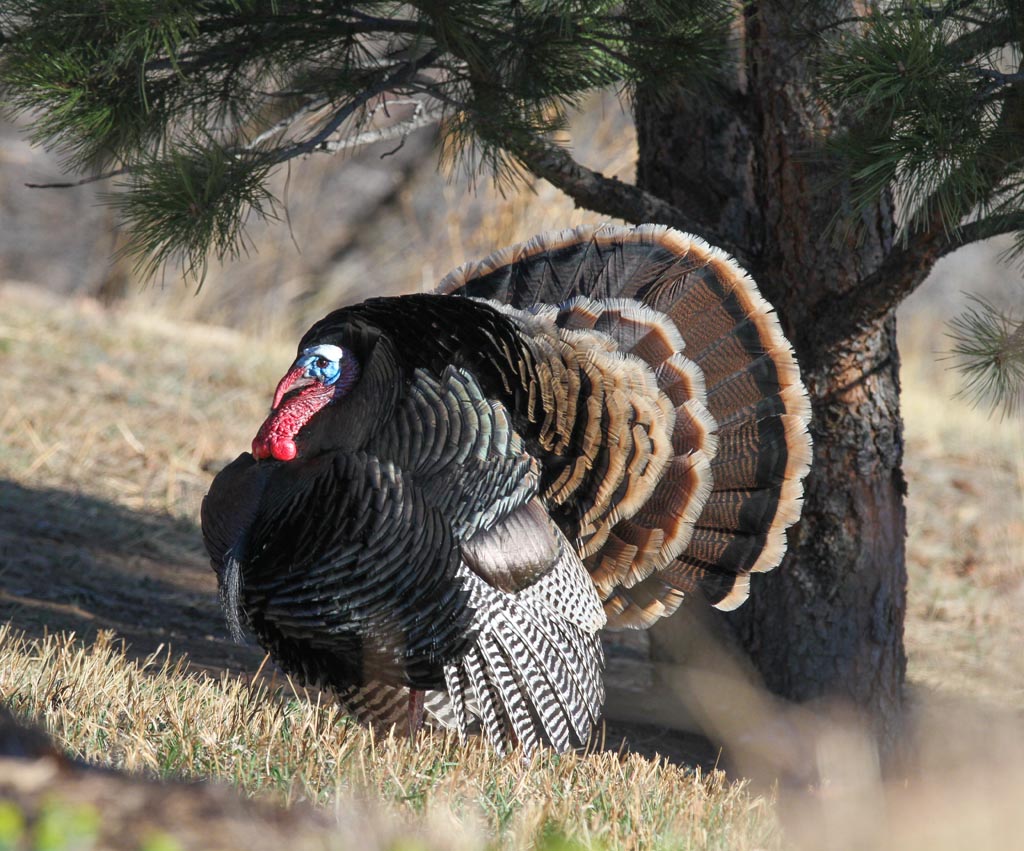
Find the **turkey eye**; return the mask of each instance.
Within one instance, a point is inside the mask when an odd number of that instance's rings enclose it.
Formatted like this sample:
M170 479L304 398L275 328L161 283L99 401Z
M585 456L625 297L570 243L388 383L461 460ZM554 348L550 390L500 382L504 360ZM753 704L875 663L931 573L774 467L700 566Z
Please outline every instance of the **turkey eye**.
M326 369L331 362L326 358L320 355L315 362L316 367L322 370Z

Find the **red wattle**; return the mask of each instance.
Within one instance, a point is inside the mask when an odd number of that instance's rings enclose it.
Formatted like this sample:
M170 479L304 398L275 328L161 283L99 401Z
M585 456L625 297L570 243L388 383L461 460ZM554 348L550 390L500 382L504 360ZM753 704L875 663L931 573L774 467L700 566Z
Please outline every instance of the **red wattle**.
M252 444L252 453L257 460L273 458L279 461L291 461L298 455L298 449L295 440L297 434L315 414L329 403L334 398L334 387L305 378L303 370L296 369L289 372L279 384L275 396L275 405L270 415L263 423ZM298 388L298 392L285 399L288 393Z
M297 447L294 441L288 438L282 438L275 441L270 449L274 458L280 461L289 461L295 458L297 453Z

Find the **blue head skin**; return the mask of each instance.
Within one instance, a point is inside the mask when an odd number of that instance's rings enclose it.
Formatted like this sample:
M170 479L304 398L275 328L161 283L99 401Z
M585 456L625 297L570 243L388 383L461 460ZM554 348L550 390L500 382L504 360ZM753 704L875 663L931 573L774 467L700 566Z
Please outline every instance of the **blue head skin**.
M342 365L347 355L348 361L344 367L354 363L351 354L346 352L343 348L330 345L320 345L305 350L296 360L293 365L293 370L302 369L304 377L317 381L325 385L334 385L345 372L351 373L351 369L343 369Z

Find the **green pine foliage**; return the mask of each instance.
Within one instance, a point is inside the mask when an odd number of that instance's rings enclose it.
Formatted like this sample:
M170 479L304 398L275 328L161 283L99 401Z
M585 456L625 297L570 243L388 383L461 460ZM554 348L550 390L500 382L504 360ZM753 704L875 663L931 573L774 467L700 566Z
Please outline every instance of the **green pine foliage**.
M912 0L882 7L857 23L826 34L833 43L821 72L827 96L851 115L851 131L833 141L842 179L853 186L856 208L849 220L854 221L884 193L891 193L902 226L898 236L905 244L916 234L938 229L946 233L946 248L1002 234L1015 234L1016 244L1008 259L1024 259L1024 66L1022 62L1024 7L1018 0ZM1024 385L1024 320L984 302L978 302L951 326L952 355L965 376L965 392L978 401L1011 412L1020 411Z
M952 345L950 353L965 379L962 394L979 404L1002 409L1005 415L1018 415L1024 412L1024 315L1015 315L983 299L975 297L971 308L951 323L950 334Z
M853 130L836 141L844 176L851 180L864 209L885 191L894 190L901 214L903 237L930 226L937 216L953 235L970 219L983 226L972 229L974 238L1007 231L1006 213L1018 213L1024 184L1024 76L1020 72L1020 47L1024 24L1013 0L961 0L957 2L913 2L886 8L867 17L863 29L839 33L825 64L823 78L829 97L852 115Z
M621 3L556 0L425 0L411 3L293 0L9 0L0 7L0 101L11 112L28 117L33 141L61 152L68 169L118 177L121 191L111 198L130 226L128 250L148 274L174 258L186 272L201 276L208 250L222 259L245 249L243 226L248 217L274 217L278 205L264 187L272 170L290 159L337 148L339 138L364 130L387 99L414 98L436 108L444 120L446 154L507 178L517 167L510 149L544 143L564 125L566 111L593 89L617 84L627 88L657 74L660 81L705 79L721 68L731 10L724 0L663 0Z
M163 155L138 160L125 179L128 191L110 194L109 203L118 209L135 242L126 249L131 252L135 246L144 246L144 252L138 254L141 272L152 275L170 261L179 260L186 274L201 281L209 252L221 258L235 256L246 247L244 228L246 217L278 219L278 204L267 188L267 176L274 164L272 157L255 154L241 158L212 138L194 142L182 140Z

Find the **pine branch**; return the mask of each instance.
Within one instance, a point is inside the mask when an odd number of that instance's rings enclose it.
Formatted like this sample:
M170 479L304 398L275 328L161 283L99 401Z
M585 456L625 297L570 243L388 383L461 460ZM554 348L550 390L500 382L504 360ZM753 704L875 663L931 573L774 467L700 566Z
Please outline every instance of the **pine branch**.
M829 317L815 329L815 337L825 345L835 344L878 320L895 307L924 281L935 262L963 245L1000 234L1024 230L1024 212L993 213L971 221L964 221L974 210L992 206L999 193L1020 169L1022 154L1020 143L1024 133L1024 92L1014 86L1003 101L996 124L988 130L983 143L957 171L949 175L920 202L908 217L909 225L903 239L895 244L873 273L866 277L856 289L829 299L823 309ZM991 73L1015 84L1019 70L1011 74ZM971 187L969 194L963 190L965 185Z
M17 19L16 48L0 55L0 80L13 108L33 115L34 139L66 153L68 166L103 172L83 179L74 185L121 175L125 192L114 201L134 230L129 250L158 262L181 255L186 271L203 269L203 240L219 258L244 249L242 225L248 212L271 219L279 207L262 182L279 164L317 152L331 153L386 139L400 139L445 114L447 148L500 177L513 159L568 192L578 204L633 221L662 221L696 233L738 253L724 238L701 228L699 221L648 193L581 166L562 150L541 141L563 126L569 109L588 91L613 84L630 86L653 76L707 82L721 65L735 8L724 0L666 0L653 4L585 4L572 10L559 4L521 4L512 0L404 6L372 3L279 4L274 2L181 4L152 11L143 0L111 4L98 0L20 0L26 12ZM395 122L375 119L374 105L393 95L416 96L415 112Z
M405 140L413 131L439 122L443 111L437 102L429 106L423 101L415 102L413 115L409 118L386 127L365 131L349 137L327 142L321 149L332 154L342 151L386 141L397 139Z
M368 88L336 111L321 129L310 139L270 152L277 163L319 151L331 153L406 136L415 129L437 121L439 117L439 110L426 111L418 101L413 118L387 128L361 133L349 138L330 140L330 136L349 118L369 101L399 86L437 58L437 51L432 51L415 61L407 64L376 85ZM264 143L275 136L284 133L303 117L324 108L329 102L327 96L310 98L299 108L278 121L246 144L236 149L238 155L257 150ZM26 183L27 188L72 188L134 173L134 168L123 167L69 182Z
M300 107L287 115L259 134L243 147L247 150L255 149L276 136L284 133L302 118L327 106L331 99L325 96L311 97Z
M562 148L538 140L517 144L510 139L509 150L520 163L533 174L546 180L573 199L578 206L636 224L652 222L668 225L701 237L733 255L742 265L749 265L743 251L724 235L708 229L703 223L656 196L638 187L604 175L581 164Z
M966 63L973 59L990 54L1005 47L1019 38L1012 19L1001 17L996 20L979 25L969 30L952 41L947 47L951 60Z
M955 360L955 366L964 376L965 384L959 394L978 405L988 405L993 411L1001 407L1005 416L1024 412L1024 318L1006 313L981 298L973 297L974 305L950 323L949 337L953 340L949 355Z
M405 63L390 75L370 86L339 108L323 126L320 130L308 139L283 148L271 151L274 162L278 164L319 150L326 151L330 150L330 138L348 118L374 98L398 87L414 78L418 72L434 63L441 54L440 49L433 49L414 60Z
M967 244L1002 234L1024 230L1024 212L989 217L965 224L951 232L947 231L941 212L936 210L927 225L890 251L881 264L852 291L828 299L827 312L817 330L817 339L827 345L849 338L854 332L875 322L897 306L921 284L939 259Z
M940 253L940 257L952 252L966 244L991 238L1003 234L1024 232L1024 212L994 214L961 225Z
M817 338L827 345L847 338L857 330L873 323L897 306L921 284L939 259L967 244L1002 234L1024 231L1024 212L996 215L969 222L951 232L947 231L941 213L937 210L926 227L911 236L902 244L891 250L877 269L854 290L829 300L827 312L819 326Z
M961 19L960 13L974 6L977 0L949 0L942 6L937 8L922 4L915 7L914 12L925 18L940 22L940 23L947 19Z
M56 188L58 189L73 188L129 174L130 170L125 167L116 169L84 177L76 181L64 182L34 183L24 183L25 188L44 189Z
M397 139L403 140L416 130L439 122L442 110L439 105L426 106L424 101L410 101L414 106L413 116L388 126L361 132L351 136L324 142L317 150L332 154ZM73 188L131 174L131 168L121 168L85 177L75 181L24 184L27 188L42 189L60 189ZM313 111L324 104L323 100L309 103L262 133L245 146L246 150L254 149L273 136L283 132L303 115ZM396 105L393 100L390 105Z
M1024 83L1024 72L1020 71L1013 73L1007 73L992 69L975 69L975 73L979 76L991 81L991 83L997 86L1008 85L1015 85Z
M811 334L819 346L829 347L850 338L858 331L876 322L894 308L923 282L931 268L941 255L944 233L941 213L936 211L927 226L908 237L904 242L891 250L873 273L863 279L858 287L840 295L832 296L821 302L821 320Z

